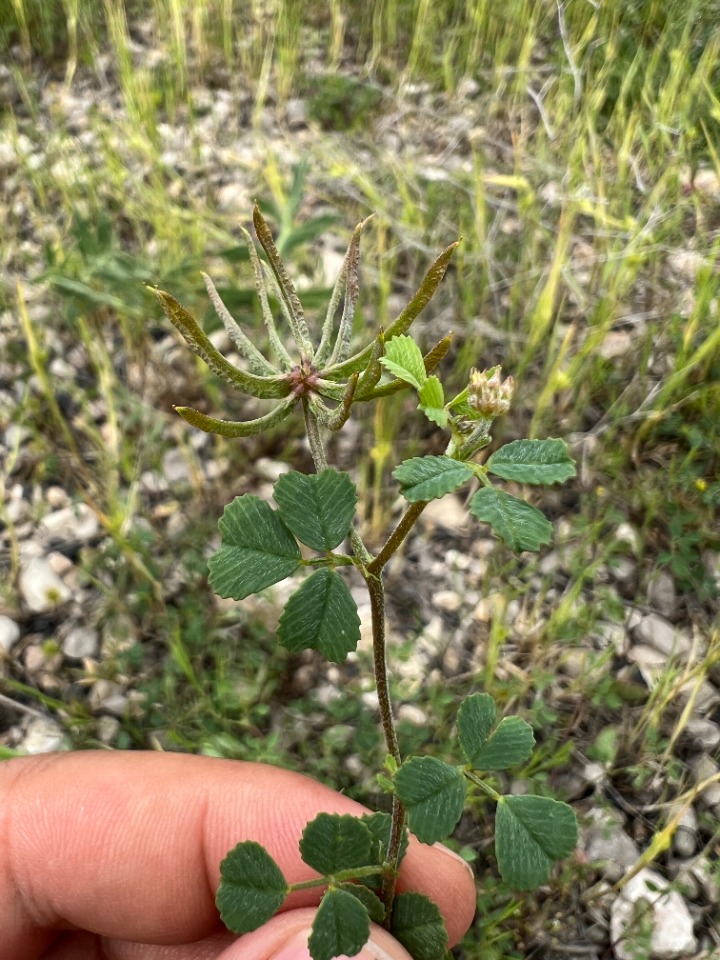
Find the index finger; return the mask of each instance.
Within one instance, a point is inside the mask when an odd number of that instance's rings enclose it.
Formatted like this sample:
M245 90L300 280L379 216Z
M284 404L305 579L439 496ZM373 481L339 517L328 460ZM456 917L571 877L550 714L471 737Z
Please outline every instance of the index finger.
M32 960L41 954L58 929L78 927L105 936L158 944L185 943L203 939L221 926L214 902L221 860L236 843L250 838L264 844L291 884L316 875L301 859L297 843L307 822L322 811L361 815L367 811L359 804L299 774L264 765L178 754L82 752L4 761L0 771L0 960ZM471 924L476 895L471 874L455 857L412 842L401 871L401 886L423 892L441 907L453 944ZM315 889L289 896L283 909L317 903L321 892Z

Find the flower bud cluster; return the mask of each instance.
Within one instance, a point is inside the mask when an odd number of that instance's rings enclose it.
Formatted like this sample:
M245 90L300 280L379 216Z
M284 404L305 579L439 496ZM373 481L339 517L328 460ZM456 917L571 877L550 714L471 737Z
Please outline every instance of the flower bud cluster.
M497 366L489 370L481 372L475 369L471 371L468 389L468 406L481 418L492 419L507 412L510 407L514 389L514 381L510 376L503 380L501 367Z

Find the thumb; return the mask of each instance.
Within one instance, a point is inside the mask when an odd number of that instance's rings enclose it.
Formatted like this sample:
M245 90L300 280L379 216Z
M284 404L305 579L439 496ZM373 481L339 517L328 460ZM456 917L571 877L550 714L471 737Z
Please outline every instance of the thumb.
M308 940L316 910L311 907L289 911L277 915L261 928L240 938L218 956L217 960L312 960L308 947ZM372 923L370 939L354 960L412 960L409 953L385 930Z

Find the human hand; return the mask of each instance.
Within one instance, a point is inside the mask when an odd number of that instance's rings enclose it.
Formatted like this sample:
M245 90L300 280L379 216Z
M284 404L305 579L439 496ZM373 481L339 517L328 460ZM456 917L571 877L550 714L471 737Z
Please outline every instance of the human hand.
M214 901L222 858L237 842L253 839L263 844L291 883L310 879L314 873L300 858L298 842L306 823L322 811L360 815L366 812L362 806L303 776L269 766L175 754L128 752L78 752L17 759L0 763L0 960L308 960L307 939L320 892L317 888L291 894L278 915L260 929L238 939L223 929ZM446 848L424 846L412 840L402 866L398 889L421 891L440 906L453 945L469 927L475 908L475 889L471 871ZM357 960L410 960L408 953L386 932L373 924L371 938Z

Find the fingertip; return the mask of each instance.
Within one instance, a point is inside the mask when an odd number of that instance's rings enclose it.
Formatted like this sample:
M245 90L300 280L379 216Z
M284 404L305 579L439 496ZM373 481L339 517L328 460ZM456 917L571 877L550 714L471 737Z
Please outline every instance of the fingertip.
M261 928L244 936L230 946L219 956L217 960L312 960L308 947L308 942L316 909L302 908L277 915ZM354 960L413 960L406 950L384 929L372 923L369 941L356 956Z

